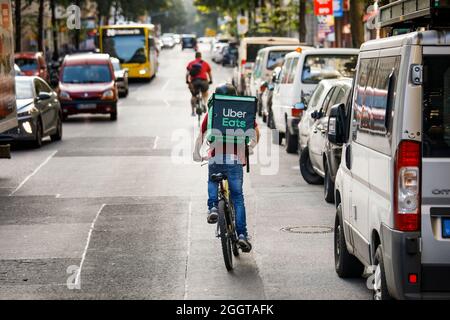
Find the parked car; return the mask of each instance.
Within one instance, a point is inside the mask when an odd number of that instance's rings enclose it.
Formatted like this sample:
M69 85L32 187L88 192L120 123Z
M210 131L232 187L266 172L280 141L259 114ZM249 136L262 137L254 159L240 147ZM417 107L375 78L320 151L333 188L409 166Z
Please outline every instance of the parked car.
M326 79L344 77L353 77L356 67L356 65L359 49L350 49L335 48L331 49L306 49L299 52L292 52L286 55L281 74L280 83L274 92L272 106L274 126L277 129L272 131L274 143L281 144L284 137L287 153L296 153L298 146L298 124L304 110L300 109L294 108L295 105L301 108L309 99L313 91L321 80Z
M282 66L284 59L286 54L296 50L296 49L301 50L307 49L312 47L300 47L297 45L292 45L288 46L276 46L264 48L259 51L256 58L253 70L251 74L251 78L249 83L250 95L257 97L259 102L258 105L258 113L261 117L262 114L261 101L261 89L265 87L261 87L262 83L271 79L273 70L277 67Z
M233 79L233 83L238 90L238 93L242 95L250 93L249 83L254 64L256 60L258 51L263 48L271 46L292 45L300 45L298 38L276 37L250 37L242 39L239 47L238 64L234 70Z
M192 34L184 34L181 39L182 49L182 50L189 49L193 49L196 51L198 47L197 44L197 40L196 35Z
M42 52L20 52L15 54L15 62L19 67L23 74L27 76L37 76L43 79L48 82L49 80L49 74L45 58Z
M330 143L327 136L328 132L328 121L332 106L340 104L347 105L352 87L352 79L346 78L337 81L329 80L323 80L322 82L330 82L334 84L323 84L323 88L331 88L328 91L324 90L321 96L324 96L320 105L311 106L311 109L316 109L308 112L310 117L315 121L310 128L306 145L302 150L299 158L300 172L305 181L310 184L324 184L324 198L329 203L334 203L334 183L337 171L340 165L342 149L341 145ZM299 125L299 130L303 129Z
M126 68L122 68L119 59L115 58L111 58L111 61L114 69L114 73L118 90L119 94L119 97L127 97L129 92L129 84L128 69Z
M344 105L334 106L330 111L328 140L333 143L343 143L342 159L335 183L336 212L335 227L335 266L337 274L343 278L361 276L365 266L373 269L374 299L425 299L450 298L450 199L449 195L450 167L449 110L450 84L450 31L427 30L366 42L361 48L351 103L351 111L346 118Z
M222 61L222 66L229 66L234 67L237 65L238 49L237 45L234 43L230 43L229 45L224 48L223 56Z
M279 82L281 71L281 67L276 67L272 73L272 78L268 81L263 82L261 86L261 92L262 90L261 99L261 104L262 116L263 122L267 123L268 127L272 129L273 125L272 104L273 93L276 87Z
M229 45L226 43L217 43L214 47L211 55L212 57L212 61L216 62L217 63L221 63L223 59L224 53L224 48L225 48Z
M164 48L168 48L172 49L175 45L176 44L174 38L172 36L168 35L163 35L161 38L162 46L163 50Z
M15 80L16 92L18 127L10 130L1 135L0 140L5 137L9 137L15 142L30 142L37 148L41 147L43 138L50 136L52 141L58 141L62 139L62 111L57 95L43 79L35 76L16 76Z
M173 37L176 45L180 44L181 42L181 35L177 34L174 34Z
M335 79L327 79L320 81L316 88L313 92L309 100L302 116L299 122L298 127L298 150L301 155L302 150L306 148L309 139L311 128L316 120L311 116L313 112L320 110L324 104L325 99L335 83L341 79L337 78Z
M78 54L66 56L62 65L59 86L59 97L62 106L64 119L71 115L85 113L110 114L111 120L117 120L117 112L118 92L115 80L114 70L109 55L105 54Z

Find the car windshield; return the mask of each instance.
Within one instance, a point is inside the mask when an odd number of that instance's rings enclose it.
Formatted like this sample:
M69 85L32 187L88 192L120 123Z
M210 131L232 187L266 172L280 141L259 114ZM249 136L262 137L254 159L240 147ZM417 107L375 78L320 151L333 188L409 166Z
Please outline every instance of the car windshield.
M111 73L108 65L72 65L64 67L63 71L62 82L65 83L104 83L112 81Z
M121 66L119 62L117 61L112 61L112 66L113 64L114 71L119 71L121 70Z
M16 88L16 99L33 99L33 91L32 82L31 80L26 78L22 79L16 78L15 84Z
M292 52L290 51L270 51L269 54L267 64L267 68L268 70L272 70L276 68L277 66L281 66L284 58L287 53Z
M326 79L342 77L348 77L352 78L356 69L357 55L310 55L305 58L302 74L302 82L310 84L318 84L321 80Z
M36 70L38 69L37 60L33 59L19 58L14 60L16 61L15 62L19 67L22 71L31 71Z
M121 63L144 63L147 61L145 47L145 39L144 35L117 35L113 37L109 37L105 38L104 43L104 52L109 54L113 57L115 57L119 59Z

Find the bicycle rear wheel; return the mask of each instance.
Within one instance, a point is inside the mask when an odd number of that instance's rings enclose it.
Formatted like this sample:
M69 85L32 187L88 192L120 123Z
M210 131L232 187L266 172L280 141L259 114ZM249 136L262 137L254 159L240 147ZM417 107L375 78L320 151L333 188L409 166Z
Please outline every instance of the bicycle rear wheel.
M219 226L222 250L225 265L227 270L230 271L233 269L233 261L232 254L233 256L232 247L232 238L228 235L226 217L225 218L226 212L226 208L225 201L221 200L219 203Z

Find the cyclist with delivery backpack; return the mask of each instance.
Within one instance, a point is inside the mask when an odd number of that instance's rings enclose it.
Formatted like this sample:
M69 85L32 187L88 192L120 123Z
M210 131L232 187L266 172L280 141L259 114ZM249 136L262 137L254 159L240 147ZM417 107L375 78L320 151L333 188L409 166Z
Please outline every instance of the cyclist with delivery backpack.
M218 221L218 184L211 179L211 174L224 173L227 177L231 198L236 214L236 229L238 236L238 243L243 252L250 252L252 247L249 241L246 223L246 213L243 192L243 167L246 166L249 171L249 156L258 142L260 135L256 120L256 97L238 97L236 89L232 84L225 84L218 87L208 103L208 112L203 120L200 133L196 141L193 157L195 161L200 162L208 159L208 213L207 220L211 225ZM200 151L205 139L209 145L208 157L202 157Z

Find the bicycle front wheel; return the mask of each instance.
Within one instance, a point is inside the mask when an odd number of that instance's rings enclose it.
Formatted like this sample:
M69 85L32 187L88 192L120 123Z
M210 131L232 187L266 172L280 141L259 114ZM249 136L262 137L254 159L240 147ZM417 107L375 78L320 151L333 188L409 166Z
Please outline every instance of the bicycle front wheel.
M227 208L226 210L225 200L221 200L219 203L219 222L218 220L222 250L225 265L227 270L230 271L233 269L233 265L232 241L231 236L228 234L226 218L225 217Z

